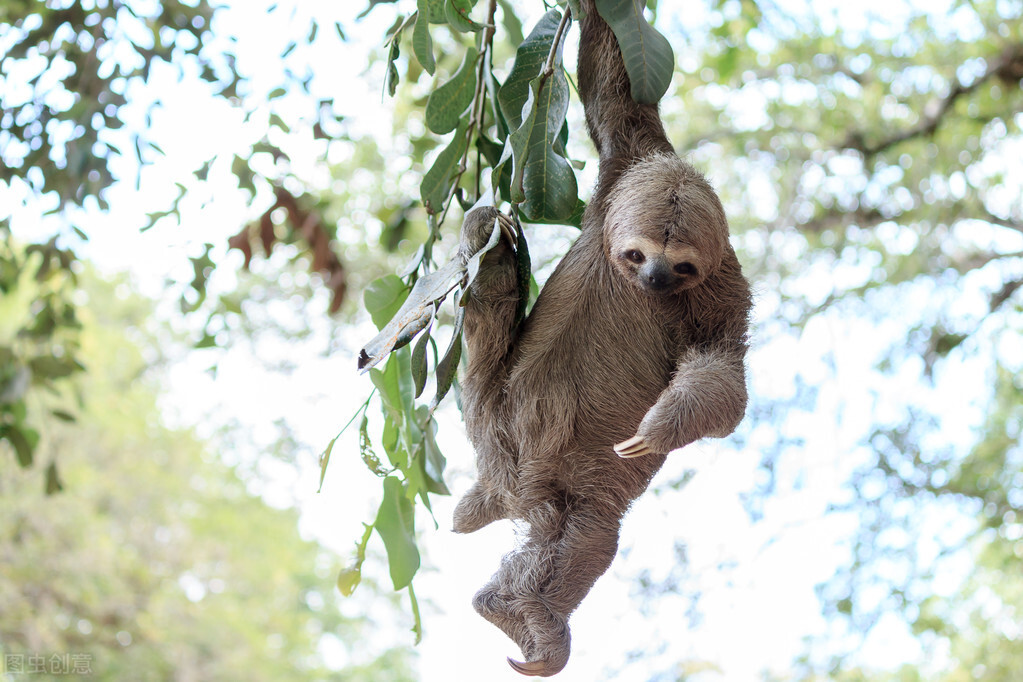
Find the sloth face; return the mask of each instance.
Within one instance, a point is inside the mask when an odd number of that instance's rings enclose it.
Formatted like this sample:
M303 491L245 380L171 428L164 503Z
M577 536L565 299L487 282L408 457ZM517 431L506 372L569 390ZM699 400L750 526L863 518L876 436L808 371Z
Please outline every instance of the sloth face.
M655 295L671 294L698 286L718 268L728 243L728 226L717 195L703 177L689 165L672 155L656 155L637 162L621 176L610 193L604 225L605 252L614 269L625 279L645 292Z
M705 264L694 247L677 244L661 244L642 236L632 236L615 244L612 256L616 269L632 283L651 294L671 293L676 291L693 287L704 279L705 274L700 271Z

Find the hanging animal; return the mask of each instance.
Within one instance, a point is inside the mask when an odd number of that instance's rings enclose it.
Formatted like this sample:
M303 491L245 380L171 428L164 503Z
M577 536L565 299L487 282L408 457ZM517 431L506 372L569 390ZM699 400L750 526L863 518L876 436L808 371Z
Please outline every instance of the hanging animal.
M477 452L477 480L454 510L454 531L468 534L498 519L521 520L526 536L473 599L474 608L518 644L525 661L508 660L516 672L545 677L562 670L570 656L569 617L616 555L621 519L664 462L666 454L702 438L730 435L743 417L747 400L744 361L752 296L729 241L728 225L719 198L701 174L676 154L664 131L656 104L640 104L631 99L629 80L615 36L590 0L584 0L577 76L589 133L599 153L598 181L583 218L582 233L547 281L529 316L516 325L519 291L511 221L491 206L468 212L461 230L460 254L466 260L487 242L497 219L506 237L487 254L469 292L464 324L468 363L461 389L466 431Z

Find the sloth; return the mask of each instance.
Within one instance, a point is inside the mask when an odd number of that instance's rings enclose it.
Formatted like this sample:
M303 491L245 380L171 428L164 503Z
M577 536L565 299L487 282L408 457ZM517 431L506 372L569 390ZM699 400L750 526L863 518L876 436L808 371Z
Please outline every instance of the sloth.
M664 132L656 104L635 103L615 36L589 0L583 0L578 78L589 133L599 153L598 179L578 238L548 280L528 317L516 324L519 290L511 220L491 206L472 209L462 223L459 253L464 260L482 248L498 220L505 236L486 256L469 290L464 322L467 362L461 397L467 433L476 450L477 479L455 508L453 531L468 534L500 518L518 521L525 535L517 548L502 559L499 569L473 599L474 608L518 644L525 660L507 662L524 675L551 676L564 668L570 655L569 617L616 556L621 521L633 501L643 493L669 453L704 437L727 437L741 421L747 403L744 366L752 295L730 243L727 222L719 199L704 177L675 153Z

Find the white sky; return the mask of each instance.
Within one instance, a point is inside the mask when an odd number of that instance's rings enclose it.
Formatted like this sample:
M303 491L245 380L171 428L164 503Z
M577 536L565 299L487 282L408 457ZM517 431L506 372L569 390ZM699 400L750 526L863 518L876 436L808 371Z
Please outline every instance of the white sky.
M673 455L652 487L659 490L691 467L699 473L682 492L666 490L641 497L624 524L620 555L573 617L573 657L559 680L642 680L685 658L708 662L713 667L692 679L737 682L756 679L764 668L783 673L802 648L802 638L826 629L814 591L847 556L840 542L852 528L848 519L824 515L850 470L858 464L857 439L870 419L876 385L872 365L885 340L875 331L828 314L810 324L801 336L759 344L750 356L751 391L766 396L785 396L799 371L809 380L824 376L824 367L806 359L835 357L836 379L823 385L816 414L795 415L789 427L806 436L806 443L778 473L782 493L767 500L763 522L751 524L738 495L753 486L767 431L750 424L746 451L705 440ZM323 359L319 352L329 344L326 326L308 344L309 355L290 376L266 371L244 348L225 352L215 379L205 372L210 357L198 353L171 368L166 405L175 422L199 424L211 432L220 416L231 415L252 427L254 442L272 442L275 433L266 426L283 417L308 449L299 478L286 466L265 465L277 480L262 492L271 502L301 506L303 532L347 556L377 507L381 486L359 461L353 431L336 444L323 493L316 495L318 472L314 458L369 393L370 382L355 372L355 350L375 332L366 321L345 331L339 344L350 352ZM229 187L217 188L215 197L189 198L181 225L166 223L142 235L137 230L142 213L162 209L176 191L172 183L217 151L242 150L259 130L242 127L237 113L210 101L202 89L182 82L169 69L155 74L155 86L178 102L155 118L152 132L169 155L144 173L141 193L130 182L110 190L111 213L88 212L81 223L92 239L80 252L110 272L130 270L143 294L174 304L165 280L189 281L189 256L200 255L204 241L220 244L260 212ZM508 639L472 611L470 599L513 545L512 527L506 522L465 537L449 532L452 507L471 482L472 454L451 404L441 415L441 446L448 458L453 497L436 499L437 531L425 513L417 520L426 557L415 586L424 608L424 639L418 650L422 681L522 679L502 659L519 654ZM390 8L382 7L359 25L352 20L364 3L351 2L312 12L338 12L351 41L319 60L337 66L324 69L315 86L337 93L351 133L378 133L386 141L390 127L388 102L381 102L380 68L364 75L365 56L389 25ZM254 74L254 90L271 89L278 81L279 55L289 37L288 28L265 14L265 2L234 2L220 22L241 38L237 50L242 68ZM670 595L641 612L631 593L639 573L665 578L674 562L673 546L685 540L694 578L686 587L702 590L699 626L688 629L682 599ZM875 666L893 665L914 655L916 643L896 626L863 655ZM891 2L879 0L863 5L834 2L836 20L848 25L891 9ZM388 583L378 536L363 570ZM966 409L949 429L953 438L967 438L976 414ZM28 214L15 217L15 227L24 237L48 228ZM664 641L669 648L626 665L625 654ZM898 406L905 387L894 380L879 408ZM337 662L348 656L342 647L329 646L326 653ZM241 262L237 252L220 267L226 273ZM966 367L961 381L976 383L983 378ZM406 634L400 631L380 633L400 643ZM344 608L350 613L361 604L357 600Z

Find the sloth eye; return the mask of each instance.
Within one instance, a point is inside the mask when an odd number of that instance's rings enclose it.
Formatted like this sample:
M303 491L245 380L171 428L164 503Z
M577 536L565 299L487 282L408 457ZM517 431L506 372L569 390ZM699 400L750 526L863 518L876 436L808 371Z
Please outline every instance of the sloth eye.
M636 264L642 263L645 259L644 255L640 251L633 249L626 251L624 255L626 259Z
M674 270L677 274L682 275L692 275L696 273L696 267L691 263L687 262L683 262L674 266Z

